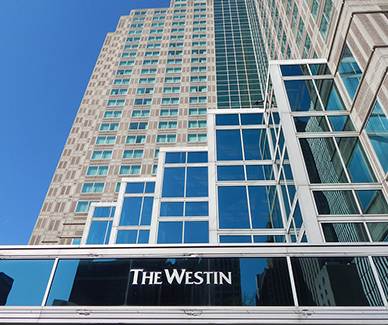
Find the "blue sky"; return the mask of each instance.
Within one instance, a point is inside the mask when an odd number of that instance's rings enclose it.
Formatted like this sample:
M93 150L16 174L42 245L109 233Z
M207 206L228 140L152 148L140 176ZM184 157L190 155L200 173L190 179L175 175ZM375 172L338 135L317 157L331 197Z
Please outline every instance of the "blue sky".
M120 16L129 14L131 9L169 7L170 0L147 0L140 3L134 0L0 0L0 107L2 119L0 133L0 245L20 245L27 244L70 130L107 32L114 32Z

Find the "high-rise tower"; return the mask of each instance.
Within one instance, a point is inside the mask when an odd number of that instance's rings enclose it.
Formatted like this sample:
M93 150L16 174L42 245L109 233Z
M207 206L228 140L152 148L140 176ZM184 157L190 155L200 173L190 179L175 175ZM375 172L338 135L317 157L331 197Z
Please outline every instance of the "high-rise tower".
M0 272L10 285L0 293L6 306L2 307L5 321L17 322L18 313L25 315L22 322L71 323L145 323L374 324L386 322L388 286L387 237L388 222L387 183L388 159L385 151L387 140L387 67L388 21L384 1L282 0L173 0L170 8L135 10L120 19L116 32L107 36L45 200L28 247L1 249ZM22 295L27 287L30 295ZM29 269L28 275L19 270Z

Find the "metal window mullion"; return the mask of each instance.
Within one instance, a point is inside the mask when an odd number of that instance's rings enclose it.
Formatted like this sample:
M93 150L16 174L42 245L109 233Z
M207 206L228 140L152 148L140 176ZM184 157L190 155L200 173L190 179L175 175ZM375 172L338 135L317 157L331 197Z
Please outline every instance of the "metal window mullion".
M296 284L295 284L293 271L292 269L291 258L290 256L286 256L287 263L289 275L289 278L291 286L292 293L294 301L294 306L299 307L298 297L297 296Z
M42 307L46 305L48 297L51 287L56 270L58 264L59 258L55 258L54 263L52 267L52 271L51 271L49 279L47 285L42 301L41 305Z
M377 268L374 263L372 256L368 256L369 261L372 271L373 275L374 275L377 286L381 297L383 302L384 306L388 306L388 302L382 285L380 279Z

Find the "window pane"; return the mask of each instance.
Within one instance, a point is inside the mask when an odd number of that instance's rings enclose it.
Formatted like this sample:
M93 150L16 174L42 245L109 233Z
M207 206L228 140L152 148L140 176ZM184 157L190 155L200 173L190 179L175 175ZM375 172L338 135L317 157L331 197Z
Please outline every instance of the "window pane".
M243 235L238 236L234 235L236 236L220 236L220 243L252 243L251 236Z
M143 207L142 212L141 221L140 225L145 225L149 226L151 222L152 213L153 201L153 197L145 197L143 201Z
M241 180L245 180L244 170L244 166L218 166L217 169L217 177L218 181L230 181Z
M186 152L168 152L170 153L166 153L165 163L185 163L186 161Z
M183 202L163 202L161 203L160 212L160 216L183 216Z
M125 193L143 193L144 189L144 182L128 182L127 185Z
M182 238L183 222L159 222L158 240L157 241L158 244L178 244L182 243Z
M345 190L347 191L313 191L313 193L317 208L319 214L335 215L336 214L342 215L353 214L358 214L359 212L353 195L351 191Z
M356 61L347 44L345 45L340 63L338 71L346 88L351 99L353 100L362 76L362 72Z
M202 221L200 222L185 222L184 241L184 243L208 243L209 241L209 231L208 222L206 221Z
M248 165L246 166L247 176L247 180L263 180L265 179L264 174L264 166L258 165Z
M117 234L116 244L136 244L137 234L138 231L136 230L119 230Z
M261 130L250 129L248 130L242 130L243 135L244 147L245 160L258 160L262 159L262 157L260 151L260 147L261 137L265 136L265 132L261 132Z
M308 80L288 80L284 82L292 111L322 111L322 108L318 100L318 97L314 87L312 81Z
M208 156L207 152L188 152L188 163L206 163L208 160Z
M126 197L124 199L120 220L120 226L128 225L129 226L138 226L139 224L141 207L142 203L142 198L140 197Z
M104 244L105 242L106 236L108 236L107 231L109 221L94 221L93 223L92 221L90 228L87 241L87 244Z
M273 228L282 227L282 223L279 224L278 220L271 220L272 211L270 211L268 204L268 200L269 200L267 191L270 187L258 186L250 186L248 188L249 192L250 208L252 220L252 228Z
M323 223L322 226L325 237L326 242L369 242L369 240L364 227L363 223Z
M241 139L239 130L216 130L217 148L217 160L242 160L242 156Z
M225 114L221 115L216 115L216 124L217 126L230 125L239 125L239 121L238 114Z
M219 225L220 229L242 229L240 228L249 229L250 227L248 209L246 189L244 186L240 186L236 187L218 187L219 220Z
M164 171L163 187L162 192L162 197L183 197L184 195L185 168L165 168Z
M187 172L186 196L187 197L208 197L208 167L187 167Z
M208 216L208 202L186 202L185 215L186 216Z

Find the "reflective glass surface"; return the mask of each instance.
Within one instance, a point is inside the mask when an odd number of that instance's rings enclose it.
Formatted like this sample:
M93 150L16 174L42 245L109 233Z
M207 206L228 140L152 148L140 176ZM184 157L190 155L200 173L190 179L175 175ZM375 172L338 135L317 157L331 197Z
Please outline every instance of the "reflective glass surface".
M368 222L367 225L370 234L372 238L372 241L377 242L388 242L388 223L386 222Z
M321 105L319 102L317 94L313 85L312 81L308 80L288 80L284 82L292 111L321 111L322 109Z
M162 202L161 205L160 212L160 216L183 216L183 211L184 203L182 202Z
M251 236L245 235L233 235L235 236L229 235L221 235L220 238L220 243L251 243Z
M120 220L120 225L136 226L139 225L141 209L142 207L142 200L144 200L140 197L126 197L124 199Z
M362 76L362 72L347 44L345 45L340 63L338 71L346 88L351 99L353 100Z
M250 207L252 222L252 228L272 228L270 221L268 220L270 215L269 211L268 202L268 197L266 187L262 186L248 186L249 195Z
M208 243L209 241L209 229L208 222L206 221L202 221L188 222L186 221L184 225L184 243Z
M216 130L216 136L217 160L225 161L226 160L242 160L242 150L240 132L239 130Z
M291 258L299 304L303 306L382 306L382 301L367 257L356 257L332 258L328 257L316 258L295 258Z
M301 65L282 65L280 66L281 70L283 76L294 76L309 75L309 72L307 68L307 65L303 64Z
M179 167L181 168L165 168L164 171L164 175L162 193L162 197L183 197L184 195L185 172L185 168Z
M234 125L239 125L239 118L238 114L225 114L221 115L216 115L216 124L217 126Z
M112 221L93 221L91 224L87 240L87 244L107 244L109 241L110 232L112 224Z
M361 205L362 212L366 214L388 214L388 205L386 200L381 190L357 190L356 193Z
M186 196L187 197L208 197L208 167L188 167L187 170Z
M54 262L54 260L0 260L0 306L40 306L42 302Z
M182 238L183 222L159 222L158 236L157 243L160 244L178 244L182 243Z
M346 214L358 214L359 212L355 199L353 195L352 191L347 190L343 191L337 190L339 191L313 191L313 193L317 208L319 214L328 214L326 215L335 214Z
M247 179L248 180L263 180L265 179L264 174L264 166L260 165L246 165Z
M136 244L138 230L119 230L117 234L116 244Z
M145 182L128 182L127 185L125 193L143 193L144 189Z
M217 169L217 177L218 181L228 181L241 180L245 180L244 170L244 166L240 165L241 166L218 166Z
M258 129L245 129L243 130L242 130L244 146L244 150L245 160L258 160L262 159L262 157L260 149L260 138L262 134L262 130Z
M250 114L240 114L241 120L241 125L261 125L263 122L263 114L252 113Z
M206 152L188 152L188 156L187 161L189 163L207 163L208 161L208 153Z
M324 75L331 74L331 73L327 65L328 64L311 64L310 67L311 71L313 75Z
M349 116L328 116L330 123L333 129L333 131L355 131L354 125L353 124Z
M208 216L208 202L186 202L185 211L185 216Z
M171 163L185 163L186 161L186 152L168 152L166 153L165 162L166 164Z
M305 117L294 117L294 121L297 132L330 132L330 129L327 122L325 117L323 116L313 116L307 117L309 116Z
M324 233L326 242L369 242L368 235L367 237L366 231L362 223L323 223L322 226Z
M322 100L323 105L325 110L330 111L345 110L345 107L340 96L336 85L335 84L334 79L318 79L315 81L320 95Z
M237 229L245 228L249 229L250 227L247 198L246 189L244 186L238 186L234 187L218 187L219 223L220 229L236 228Z

